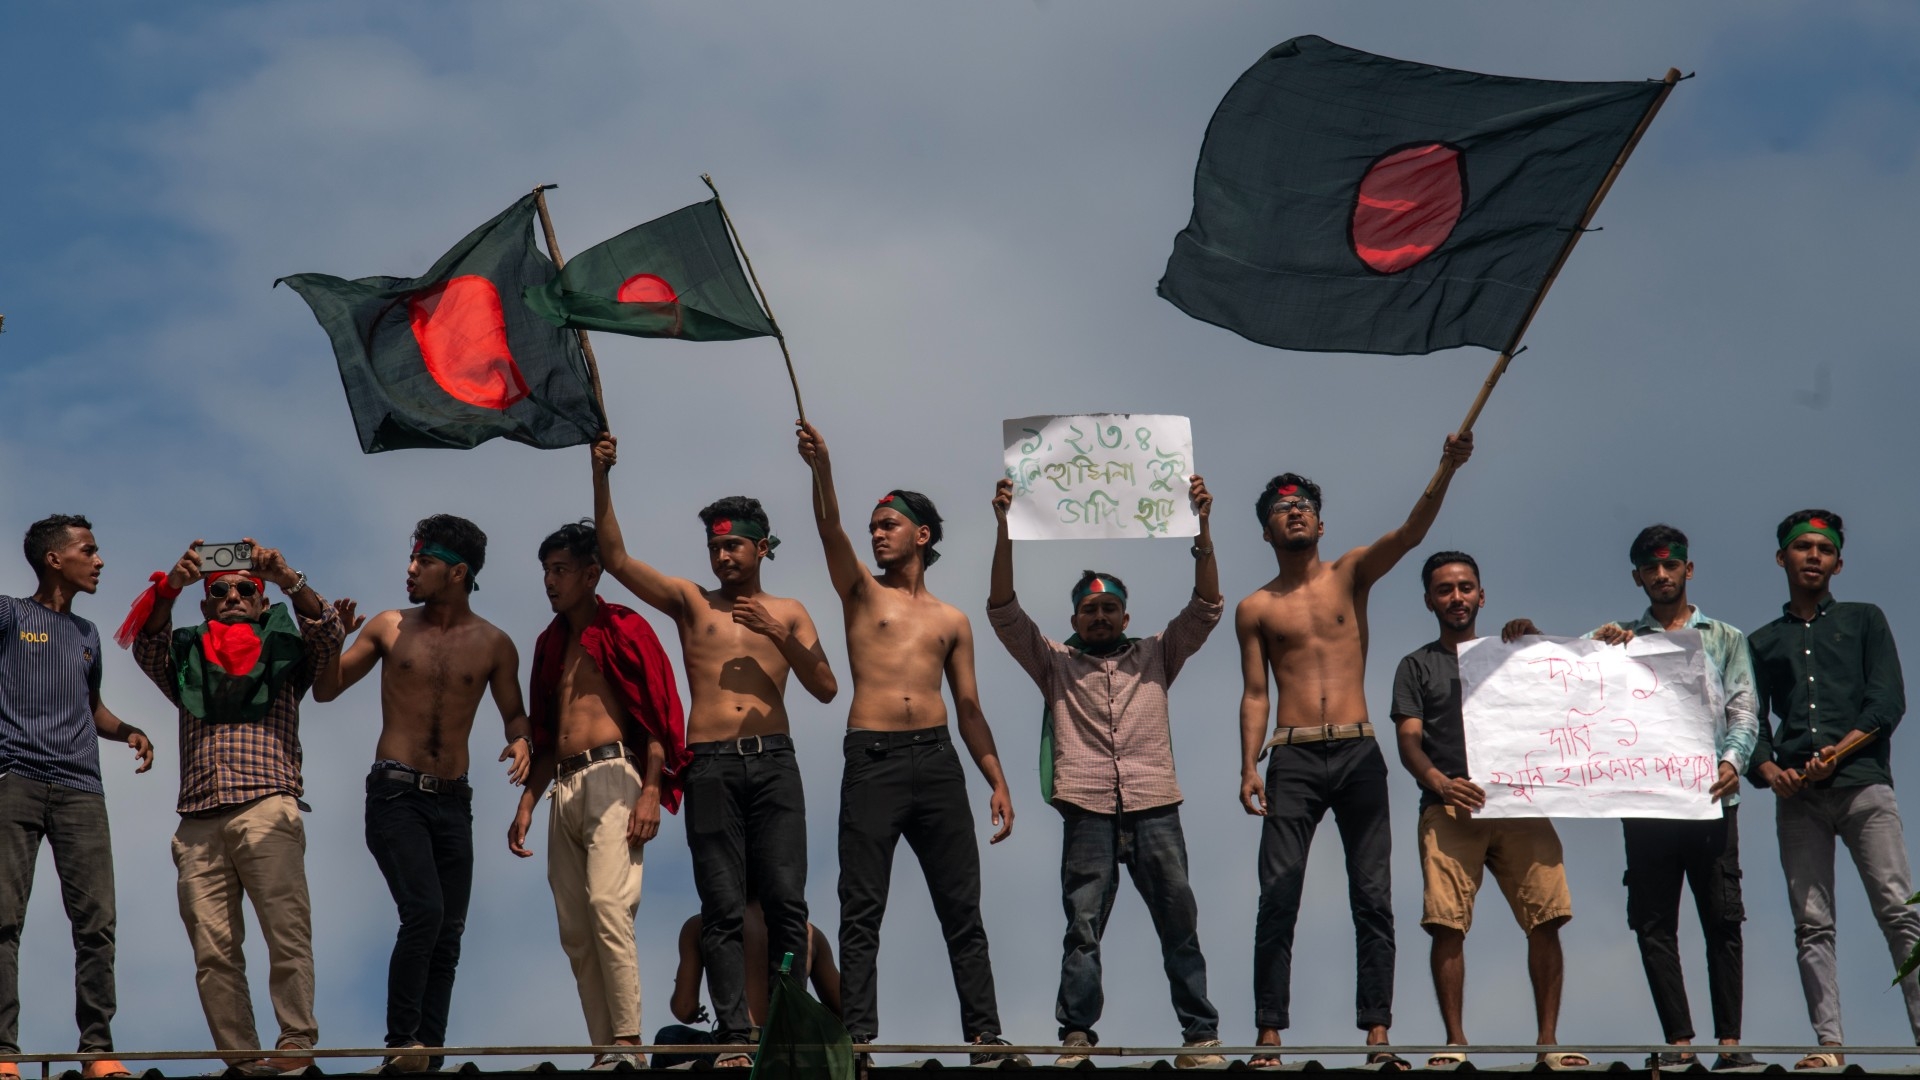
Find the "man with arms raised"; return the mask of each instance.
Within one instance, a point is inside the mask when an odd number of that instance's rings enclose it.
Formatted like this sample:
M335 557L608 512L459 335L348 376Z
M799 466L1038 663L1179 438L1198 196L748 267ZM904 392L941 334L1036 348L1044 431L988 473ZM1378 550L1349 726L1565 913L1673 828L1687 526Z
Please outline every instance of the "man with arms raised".
M0 1053L18 1053L18 952L41 841L52 846L75 955L75 1009L81 1052L112 1052L111 1023L117 1008L115 975L116 911L111 839L99 763L99 739L128 743L138 757L137 773L150 769L154 751L143 731L118 719L100 698L103 665L100 636L93 623L71 612L76 596L95 593L104 564L88 518L60 513L32 523L24 536L24 553L36 577L36 591L29 597L0 597ZM130 1075L118 1061L91 1061L83 1071L86 1078ZM0 1077L19 1077L18 1065L3 1063Z
M397 905L400 925L389 965L386 1045L391 1048L444 1047L453 987L472 887L472 821L468 742L482 694L490 691L502 717L508 742L498 760L511 760L509 779L522 783L529 768L528 726L517 676L517 653L509 637L471 610L470 597L485 559L486 535L467 519L441 514L420 520L413 534L406 583L408 598L419 606L356 621L350 600L335 605L348 629L366 627L315 682L315 700L332 701L382 662L381 697L382 729L366 782L365 837ZM440 1055L398 1054L389 1060L398 1071L411 1072L440 1067Z
M1463 551L1441 551L1429 556L1422 568L1423 601L1439 622L1439 638L1403 658L1396 673L1391 707L1401 762L1421 787L1418 840L1423 880L1422 925L1431 936L1430 968L1448 1045L1464 1045L1464 945L1486 870L1490 868L1526 939L1539 1045L1555 1045L1564 980L1564 957L1558 933L1572 915L1561 842L1549 818L1475 819L1485 805L1485 792L1468 776L1457 649L1477 637L1477 616L1485 601L1476 561ZM1428 1057L1428 1068L1463 1063L1464 1052L1444 1051ZM1559 1059L1561 1066L1586 1064L1582 1056L1569 1054Z
M980 911L981 882L978 849L962 770L952 745L941 687L943 675L954 696L960 735L990 786L994 844L1010 835L1014 811L992 735L978 701L970 622L964 614L929 593L923 579L941 536L941 519L925 495L897 489L882 497L870 513L867 528L879 576L866 569L842 525L827 446L811 424L798 422L798 450L813 470L814 507L832 581L842 601L855 694L848 719L839 831L843 1021L856 1043L872 1042L878 1033L877 952L897 842L904 836L921 863L947 944L966 1039L980 1045L1003 1045L987 942ZM985 1050L971 1055L975 1065L1000 1061L1004 1056Z
M693 702L686 735L693 763L686 769L687 833L702 910L702 947L717 1017L716 1041L727 1045L751 1042L752 1023L744 995L743 912L749 898L761 901L770 940L763 963L777 965L783 954L805 955L809 927L805 891L807 864L804 795L783 697L789 672L822 703L831 701L838 689L810 616L798 601L766 594L761 587L761 567L778 543L758 500L736 496L721 500L700 511L716 590L665 574L628 554L611 499L609 473L616 463L617 440L604 433L592 452L596 523L602 561L608 572L645 602L676 621ZM729 1052L717 1061L722 1066L747 1065L747 1055Z
M640 1044L641 1004L634 922L641 894L644 846L658 834L661 808L678 809L678 778L686 763L683 716L671 665L651 627L635 611L602 601L595 593L602 573L596 529L582 522L566 525L547 537L538 548L545 590L556 617L537 641L531 680L533 767L509 832L509 849L520 858L533 854L524 845L534 807L550 781L555 783L548 830L548 870L562 945L570 960L590 1039L595 1046ZM637 1052L603 1051L589 1068L598 1072L645 1065Z
M1356 548L1327 563L1318 550L1324 530L1320 487L1293 472L1274 477L1256 500L1263 538L1273 546L1280 574L1239 604L1235 620L1243 668L1241 801L1247 813L1264 817L1259 856L1260 889L1254 958L1258 1044L1279 1046L1279 1032L1289 1025L1292 948L1309 847L1319 820L1332 809L1345 851L1357 946L1357 1020L1370 1045L1385 1044L1390 1023L1395 950L1390 889L1390 824L1386 767L1375 740L1364 696L1368 597L1371 587L1427 535L1455 471L1472 453L1471 437L1447 437L1441 474L1431 493L1422 496L1405 522L1369 546ZM1281 691L1271 710L1277 727L1268 739L1269 673ZM1370 1059L1403 1069L1406 1063L1382 1050ZM1257 761L1268 750L1272 755L1263 784ZM1278 1054L1253 1058L1255 1066L1278 1065Z

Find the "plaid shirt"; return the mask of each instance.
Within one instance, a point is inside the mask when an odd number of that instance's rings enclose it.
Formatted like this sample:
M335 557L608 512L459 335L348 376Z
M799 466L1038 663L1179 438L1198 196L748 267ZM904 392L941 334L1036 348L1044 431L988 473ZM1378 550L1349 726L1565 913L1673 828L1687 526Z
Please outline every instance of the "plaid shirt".
M309 619L295 612L308 652L301 666L283 683L262 720L249 723L208 723L180 708L180 790L176 810L186 815L247 802L275 793L299 797L303 792L301 772L302 751L298 735L300 701L312 684L315 672L337 655L345 633L339 621L322 598L325 613L321 619ZM171 650L171 624L158 631L138 635L132 648L138 665L172 702L179 706L177 674Z

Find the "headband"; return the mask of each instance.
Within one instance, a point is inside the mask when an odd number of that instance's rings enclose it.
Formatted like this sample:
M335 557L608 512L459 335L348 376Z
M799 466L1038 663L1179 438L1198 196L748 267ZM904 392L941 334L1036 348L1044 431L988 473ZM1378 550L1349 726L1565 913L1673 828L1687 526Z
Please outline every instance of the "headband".
M1125 589L1117 579L1103 574L1097 574L1091 578L1084 579L1073 588L1072 593L1073 605L1076 612L1086 597L1090 595L1111 595L1116 597L1124 610L1127 603L1127 594Z
M460 555L444 545L416 540L412 549L413 556L424 556L441 562L449 567L466 565L466 560ZM476 572L469 568L469 580L471 591L478 591Z
M916 527L924 527L925 524L907 502L902 491L897 488L877 500L876 509L888 509L900 514ZM925 555L925 565L930 567L940 557L938 552L934 551L930 542Z
M1840 534L1826 518L1814 517L1793 526L1781 541L1780 546L1782 551L1797 538L1808 533L1817 533L1826 537L1832 542L1837 551L1844 546Z
M203 585L210 594L213 583L217 580L229 576L242 576L253 583L258 591L264 593L265 585L264 580L249 571L234 569L211 572L203 577Z
M1300 485L1296 483L1285 483L1283 484L1275 484L1272 490L1275 501L1279 499L1298 495L1309 503L1314 508L1316 515L1319 511L1319 502L1310 495L1303 492Z
M1687 544L1677 543L1657 544L1635 548L1630 554L1630 560L1636 569L1671 559L1685 562L1690 559Z
M768 544L768 558L772 558L774 550L780 545L780 539L770 533L769 527L758 522L748 519L736 519L720 518L713 521L706 530L708 540L718 537L735 536L752 541L766 540Z

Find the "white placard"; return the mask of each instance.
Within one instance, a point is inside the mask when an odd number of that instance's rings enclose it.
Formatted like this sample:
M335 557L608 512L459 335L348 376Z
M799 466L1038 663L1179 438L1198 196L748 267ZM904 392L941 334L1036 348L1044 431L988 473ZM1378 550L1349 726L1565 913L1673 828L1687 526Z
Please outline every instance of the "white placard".
M1185 416L1149 414L1078 414L1011 419L1003 422L1005 475L1014 482L1015 497L1008 514L1009 535L1014 540L1190 537L1198 535L1198 521L1188 496L1193 457L1190 422Z
M1714 717L1718 696L1697 630L1641 635L1622 648L1589 640L1530 636L1511 644L1485 637L1459 646L1464 729L1469 775L1487 794L1484 818L1538 817L1714 819L1723 809L1708 794L1718 775Z

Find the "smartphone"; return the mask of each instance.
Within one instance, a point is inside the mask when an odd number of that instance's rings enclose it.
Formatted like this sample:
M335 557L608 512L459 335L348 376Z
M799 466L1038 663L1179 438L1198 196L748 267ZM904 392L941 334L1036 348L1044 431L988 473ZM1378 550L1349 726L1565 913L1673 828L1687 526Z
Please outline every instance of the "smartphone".
M252 566L252 545L244 541L205 544L200 547L201 568L202 574L235 570L250 570Z

